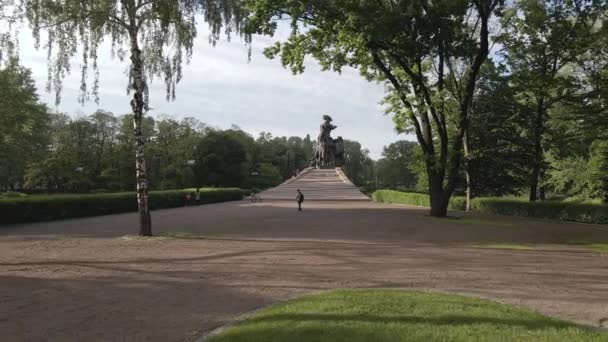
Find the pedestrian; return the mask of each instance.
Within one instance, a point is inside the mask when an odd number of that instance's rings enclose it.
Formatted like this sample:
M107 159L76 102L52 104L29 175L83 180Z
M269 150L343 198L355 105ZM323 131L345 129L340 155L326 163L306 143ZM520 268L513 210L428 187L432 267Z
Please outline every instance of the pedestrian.
M186 206L190 206L191 204L192 196L191 192L187 192L186 195Z
M194 198L195 200L195 205L200 205L200 201L201 195L199 188L197 188L196 191Z
M304 196L300 189L297 189L297 191L298 195L297 195L296 199L298 203L298 211L302 211L302 203L304 200Z
M255 190L252 189L251 191L250 198L252 203L256 202L257 199L256 196Z

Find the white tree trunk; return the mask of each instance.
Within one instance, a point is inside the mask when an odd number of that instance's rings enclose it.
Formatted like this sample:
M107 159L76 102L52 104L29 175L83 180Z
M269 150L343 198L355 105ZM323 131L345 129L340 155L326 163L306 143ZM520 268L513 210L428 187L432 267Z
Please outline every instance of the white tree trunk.
M143 116L146 106L144 98L145 87L146 87L144 79L142 53L138 46L137 33L131 32L131 68L133 80L132 89L134 93L130 104L133 112L135 147L137 196L139 219L139 235L144 236L152 236L151 219L148 197L148 184L144 154L144 144L145 142L142 127Z

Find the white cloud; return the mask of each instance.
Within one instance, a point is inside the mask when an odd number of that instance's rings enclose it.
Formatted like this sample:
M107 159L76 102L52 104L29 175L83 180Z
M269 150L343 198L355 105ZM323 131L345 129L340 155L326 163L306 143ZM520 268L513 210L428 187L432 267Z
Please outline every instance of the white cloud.
M183 68L184 77L177 88L177 99L173 102L165 102L165 86L157 79L151 86L151 115L169 114L179 118L192 116L209 125L224 128L234 124L256 136L261 131L271 132L274 136L316 136L322 113L330 113L339 127L333 135L357 141L370 150L372 157L379 158L383 146L406 137L395 134L390 118L383 115L383 110L379 103L384 93L382 85L367 82L353 69L345 69L342 74L331 72L322 72L318 64L311 60L307 62L307 69L303 74L293 76L291 71L283 68L279 61L266 59L262 53L263 48L271 44L274 40L285 38L289 30L279 30L276 38L254 37L251 62L247 61L247 48L235 38L231 43L219 41L215 48L207 44L206 28L201 25L191 63ZM91 102L82 107L77 101L80 84L79 61L75 61L72 73L63 83L62 102L57 110L73 114L80 112L88 113L100 108L119 114L129 112L129 99L126 94L126 79L124 72L127 64L111 58L107 46L101 45L99 61L101 102L99 106ZM21 33L21 49L22 63L32 69L42 100L52 105L55 96L44 91L47 77L46 66L46 51L33 49L33 40L27 31Z

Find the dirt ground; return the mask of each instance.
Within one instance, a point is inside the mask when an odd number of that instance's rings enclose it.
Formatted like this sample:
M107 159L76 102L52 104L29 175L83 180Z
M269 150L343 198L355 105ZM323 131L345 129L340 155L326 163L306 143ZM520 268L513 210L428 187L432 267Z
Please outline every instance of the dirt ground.
M513 218L471 217L443 220L427 217L424 209L368 203L306 203L304 212L296 212L293 203L261 203L234 202L214 205L156 211L153 215L154 233L169 233L183 237L140 238L133 235L137 230L135 213L44 223L0 227L0 334L2 341L173 341L194 340L245 313L274 302L326 289L350 287L422 289L475 295L525 307L565 319L596 326L599 320L608 316L608 255L589 253L573 247L565 248L550 245L560 241L599 239L608 242L608 227ZM470 245L484 242L545 243L547 251L476 249Z

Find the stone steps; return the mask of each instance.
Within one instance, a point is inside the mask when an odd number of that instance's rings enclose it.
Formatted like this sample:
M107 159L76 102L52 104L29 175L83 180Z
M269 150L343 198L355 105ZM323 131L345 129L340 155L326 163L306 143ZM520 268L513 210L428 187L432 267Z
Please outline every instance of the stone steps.
M332 169L319 169L307 168L300 173L297 177L293 178L274 188L264 191L258 195L264 201L295 201L297 194L297 188L303 192L306 201L367 201L371 200L358 190L358 189L346 176L340 168Z

